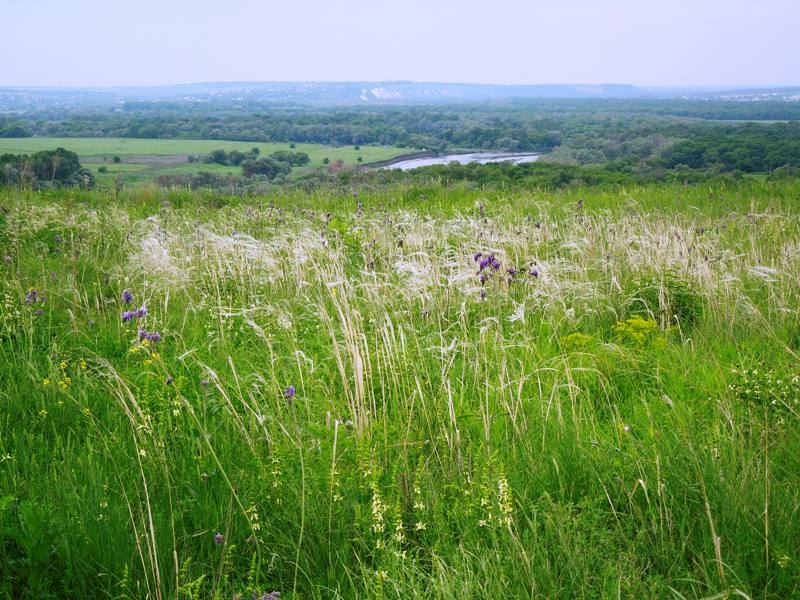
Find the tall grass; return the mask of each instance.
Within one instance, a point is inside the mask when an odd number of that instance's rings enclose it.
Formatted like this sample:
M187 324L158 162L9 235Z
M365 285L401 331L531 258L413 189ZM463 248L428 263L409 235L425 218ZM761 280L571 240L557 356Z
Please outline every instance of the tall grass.
M0 593L8 597L258 598L279 590L282 598L621 597L790 597L799 593L800 409L798 298L800 231L796 183L742 183L729 187L654 186L613 191L584 189L563 192L489 193L436 186L348 194L295 192L248 200L146 190L112 198L86 191L36 195L2 190L0 226L0 524L5 558L0 565Z

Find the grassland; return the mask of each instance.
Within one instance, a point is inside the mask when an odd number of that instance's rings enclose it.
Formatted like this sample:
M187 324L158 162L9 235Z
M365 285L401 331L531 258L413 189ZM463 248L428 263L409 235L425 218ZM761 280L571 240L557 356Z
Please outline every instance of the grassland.
M326 157L331 163L341 159L344 167L349 167L388 160L407 153L408 150L390 146L329 146L318 144L294 144L293 150L288 144L243 142L215 140L175 140L120 138L31 138L0 138L0 153L25 154L62 147L78 154L83 165L96 175L99 187L105 188L114 186L118 179L129 184L151 181L159 175L192 174L202 170L219 174L241 175L241 169L237 167L188 162L188 156L201 157L217 149L223 149L227 152L235 150L245 153L256 147L263 156L281 149L307 153L311 159L309 164L293 169L292 177L297 178L324 167ZM119 156L120 162L112 160ZM104 173L98 170L104 166Z
M162 191L30 193L0 189L0 528L3 532L0 595L17 598L260 598L278 590L283 598L788 598L800 595L800 241L799 182L747 182L697 187L679 185L507 193L425 186L355 194L285 192L251 199Z

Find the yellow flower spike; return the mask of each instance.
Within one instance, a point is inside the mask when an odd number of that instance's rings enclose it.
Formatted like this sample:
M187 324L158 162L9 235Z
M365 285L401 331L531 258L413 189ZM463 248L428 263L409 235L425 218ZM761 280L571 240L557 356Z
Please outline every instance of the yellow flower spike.
M147 339L145 339L141 341L141 345L146 348L150 346L150 341Z
M49 386L51 382L49 378L44 378L42 381L42 385L46 387L47 386Z
M85 360L81 360L80 363L80 369L82 370L86 370L88 366L87 362Z
M65 361L61 361L59 364L59 368L63 371L67 369L68 363Z

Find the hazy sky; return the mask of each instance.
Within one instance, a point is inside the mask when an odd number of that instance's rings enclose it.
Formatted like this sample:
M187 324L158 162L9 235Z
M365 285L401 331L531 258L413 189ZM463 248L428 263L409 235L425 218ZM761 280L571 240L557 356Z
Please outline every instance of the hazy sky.
M413 80L418 81L498 83L628 83L645 86L704 85L800 85L800 0L410 0L394 2L383 0L102 0L0 0L0 86L115 86L227 81Z

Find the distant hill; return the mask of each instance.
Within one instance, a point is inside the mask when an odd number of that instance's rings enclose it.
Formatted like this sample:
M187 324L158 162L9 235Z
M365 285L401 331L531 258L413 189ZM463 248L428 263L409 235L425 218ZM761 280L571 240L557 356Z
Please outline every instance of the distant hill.
M556 99L604 99L686 98L700 100L761 101L800 101L800 87L741 89L707 88L642 88L626 84L585 84L509 85L393 81L389 82L219 82L143 87L70 88L20 87L0 87L0 113L27 112L52 108L83 109L136 108L140 103L174 105L295 105L322 106L395 105L466 103L543 98Z
M148 87L72 88L24 88L18 87L0 88L0 111L28 110L50 106L69 107L94 107L99 108L135 102L204 103L234 103L239 102L273 104L344 105L402 104L432 104L458 102L473 102L527 98L632 98L646 96L645 92L634 86L621 84L587 85L506 85L399 82L252 82L206 83Z

